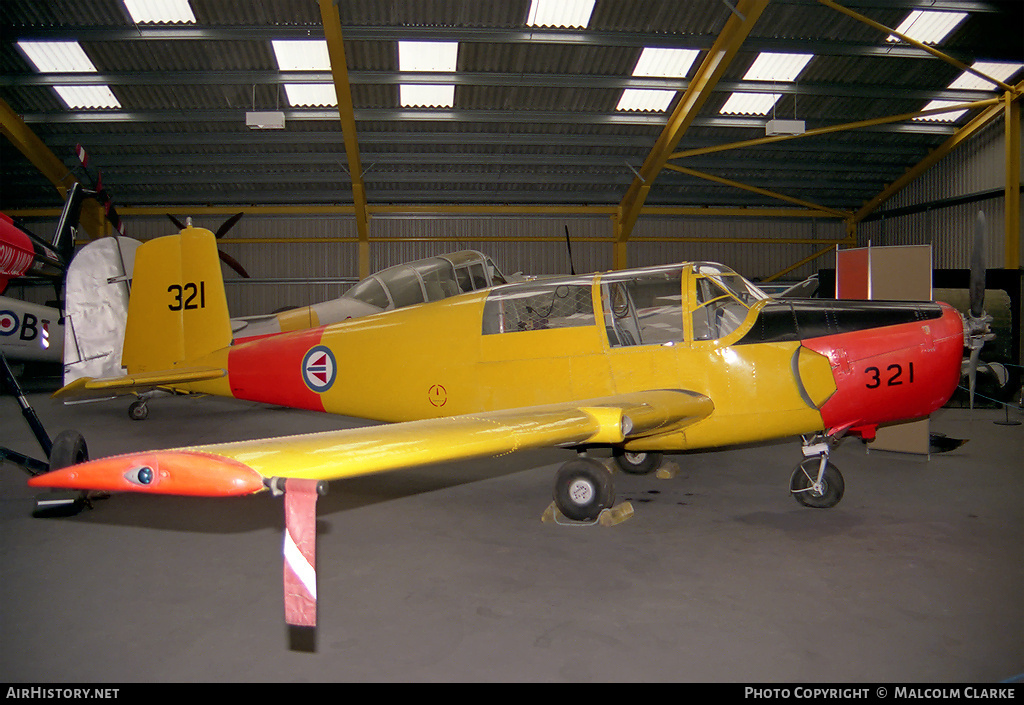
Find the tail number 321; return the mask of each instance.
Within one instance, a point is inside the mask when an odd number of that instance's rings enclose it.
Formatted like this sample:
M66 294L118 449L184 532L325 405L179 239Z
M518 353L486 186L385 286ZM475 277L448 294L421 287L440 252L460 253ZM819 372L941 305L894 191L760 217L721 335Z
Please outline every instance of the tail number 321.
M875 389L885 386L897 386L901 385L905 382L909 384L914 382L914 366L913 362L909 362L906 366L896 363L887 366L884 371L877 367L873 366L865 368L865 373L869 377L865 385L869 389Z
M191 282L180 285L175 284L168 286L167 290L171 295L172 299L168 306L169 310L173 311L190 310L205 308L205 282L201 281L197 283Z

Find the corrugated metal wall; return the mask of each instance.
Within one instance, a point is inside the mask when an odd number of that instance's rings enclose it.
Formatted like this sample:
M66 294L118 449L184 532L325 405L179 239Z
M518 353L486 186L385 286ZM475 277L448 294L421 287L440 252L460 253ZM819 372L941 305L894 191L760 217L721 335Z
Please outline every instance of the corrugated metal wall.
M506 273L551 274L569 273L569 260L564 237L568 227L576 273L611 270L613 262L613 223L609 216L469 216L443 215L379 215L370 220L371 268L375 271L396 264L461 249L477 249L489 255ZM336 297L351 285L336 281L358 277L358 253L354 218L342 215L278 216L246 215L220 242L221 249L244 265L256 282L244 281L225 267L229 302L233 315L251 315ZM828 243L845 235L843 222L825 219L686 217L644 217L638 221L627 249L629 267L692 260L724 262L751 279L765 279L826 248ZM858 238L861 245L932 244L936 268L959 268L967 266L977 210L985 211L989 228L989 267L1003 267L1003 196L998 190L993 196L973 203L938 207L917 213L875 219L859 224ZM999 120L962 145L886 204L882 211L1001 189L1005 177L1003 124ZM128 236L143 240L175 232L175 226L163 216L125 217ZM785 280L798 280L835 263L828 253L786 274ZM215 231L229 216L196 217L195 225ZM52 297L52 292L27 290L14 292L31 300ZM42 221L31 225L36 234L52 233L53 221Z
M935 268L967 268L978 210L985 213L988 231L987 244L989 268L1002 268L1005 264L1005 204L1002 192L1005 182L1005 127L1002 120L997 120L961 145L884 205L882 211L934 203L935 207L923 212L881 218L862 223L858 229L859 244L887 245L933 244ZM971 203L943 205L942 200L994 192L991 196Z

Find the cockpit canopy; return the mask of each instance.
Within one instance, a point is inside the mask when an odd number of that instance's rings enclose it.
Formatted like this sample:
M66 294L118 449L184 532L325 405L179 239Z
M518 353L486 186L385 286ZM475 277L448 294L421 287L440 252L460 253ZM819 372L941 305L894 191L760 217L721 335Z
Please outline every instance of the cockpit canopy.
M686 339L685 315L690 317L693 341L720 339L732 332L743 323L751 306L769 297L754 285L728 267L702 262L607 273L593 276L552 279L496 288L488 297L484 308L482 331L485 335L514 332L595 325L600 315L611 347L673 343ZM592 290L597 283L600 313L595 312ZM693 287L687 293L683 287Z
M506 279L490 258L477 251L467 250L425 259L388 268L368 277L347 291L342 297L358 300L384 310L443 299L455 295L506 283Z

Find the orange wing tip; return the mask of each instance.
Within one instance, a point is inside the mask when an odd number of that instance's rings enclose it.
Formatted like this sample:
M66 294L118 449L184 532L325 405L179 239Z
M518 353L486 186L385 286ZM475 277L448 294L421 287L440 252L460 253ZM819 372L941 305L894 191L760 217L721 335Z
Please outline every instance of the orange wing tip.
M115 492L140 492L158 494L225 497L251 494L265 489L262 475L250 467L236 460L213 454L191 451L155 451L104 458L68 467L31 478L28 482L29 486L68 489L97 490Z

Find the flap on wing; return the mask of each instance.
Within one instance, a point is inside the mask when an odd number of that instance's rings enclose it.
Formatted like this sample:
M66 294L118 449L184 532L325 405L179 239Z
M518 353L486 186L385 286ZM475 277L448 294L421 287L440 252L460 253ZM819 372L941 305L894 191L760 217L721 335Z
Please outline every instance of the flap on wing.
M620 443L629 438L674 430L707 416L714 409L711 400L703 395L677 390L657 390L576 402L358 428L312 434L125 455L92 461L35 477L30 482L35 486L198 495L248 494L262 489L261 476L323 480L339 479L447 461L502 455L522 449L594 443ZM214 477L216 488L206 487Z
M225 376L227 371L222 368L206 367L187 367L168 370L132 374L120 377L98 378L82 377L54 392L53 397L76 400L134 394L160 388L215 379Z

